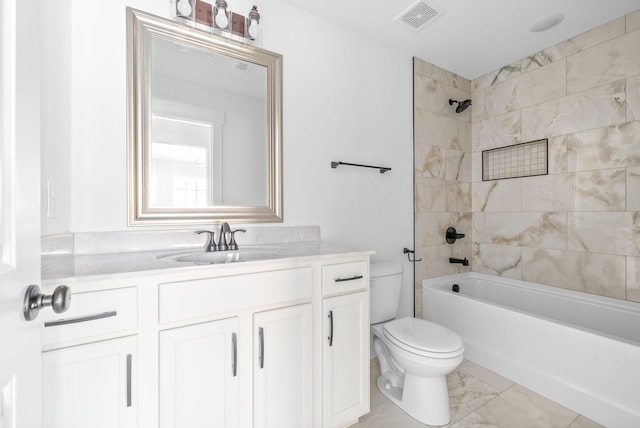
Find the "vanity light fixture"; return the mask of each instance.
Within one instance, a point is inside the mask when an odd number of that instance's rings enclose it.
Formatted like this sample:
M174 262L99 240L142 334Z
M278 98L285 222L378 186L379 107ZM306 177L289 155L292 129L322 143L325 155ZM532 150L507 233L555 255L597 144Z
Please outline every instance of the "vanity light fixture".
M229 6L226 0L216 0L214 8L214 28L216 28L225 31L229 31L229 25L230 21L231 13Z
M247 37L252 40L256 40L259 35L260 25L259 27L260 21L260 15L255 4L253 6L247 17Z
M193 13L194 9L193 4L193 0L176 0L175 7L176 7L175 14L176 12L176 17L189 19L193 19Z
M237 36L236 40L241 40L248 41L254 45L261 37L261 16L256 5L253 6L246 17L240 14L232 12L229 1L225 0L173 0L175 3L175 16L177 20L196 27L201 30L210 31L226 37L232 37Z

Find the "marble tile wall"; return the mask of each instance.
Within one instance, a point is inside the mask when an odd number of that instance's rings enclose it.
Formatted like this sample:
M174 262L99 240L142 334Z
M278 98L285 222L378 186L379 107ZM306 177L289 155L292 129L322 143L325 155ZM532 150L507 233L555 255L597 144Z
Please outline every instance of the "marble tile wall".
M421 316L421 281L425 279L465 271L471 268L447 262L450 257L471 259L472 251L471 229L472 225L471 182L472 165L471 152L472 133L471 120L473 107L460 114L455 113L456 104L449 106L449 98L461 101L471 97L471 82L454 74L418 59L414 59L414 117L415 239L416 257L423 259L415 265L416 316ZM444 231L451 226L455 227L459 233L463 233L468 236L454 245L446 244Z
M640 302L640 49L640 10L470 81L418 59L414 62L415 207L416 256L424 261L416 264L416 315L421 316L421 280L471 269L447 263L449 257L472 258L471 270ZM540 139L549 138L549 175L482 182L482 150ZM450 98L461 100L471 98L474 106L460 115L447 103ZM452 245L445 243L444 232L451 225L468 237Z
M465 211L463 220L473 228L472 269L476 271L640 302L640 48L640 10L474 80L470 86L473 103L471 118L471 152L464 155L471 158L471 173L459 173L463 177L471 176L471 219ZM485 182L481 182L482 150L534 140L549 138L549 175ZM423 269L428 273L435 269L427 266Z

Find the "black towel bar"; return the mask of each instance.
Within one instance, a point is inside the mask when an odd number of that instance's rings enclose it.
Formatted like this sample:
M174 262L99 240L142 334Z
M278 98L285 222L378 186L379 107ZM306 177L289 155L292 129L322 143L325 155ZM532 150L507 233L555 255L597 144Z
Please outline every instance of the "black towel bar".
M389 167L384 167L367 165L361 164L349 163L338 161L332 161L331 164L331 168L336 168L340 165L354 166L359 167L370 168L379 169L379 172L382 174L386 172L391 170L391 168Z

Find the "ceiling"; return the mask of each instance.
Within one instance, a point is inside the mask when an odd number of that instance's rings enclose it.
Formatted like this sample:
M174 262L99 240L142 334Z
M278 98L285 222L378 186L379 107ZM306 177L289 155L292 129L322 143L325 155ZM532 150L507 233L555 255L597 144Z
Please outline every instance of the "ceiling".
M440 12L418 31L395 19L415 4L418 0L283 0L288 3L357 32L371 39L427 61L469 79L474 79L544 49L636 10L640 9L640 0L422 0L428 5ZM529 27L539 19L557 13L564 13L564 19L559 25L546 31L534 33L529 31Z

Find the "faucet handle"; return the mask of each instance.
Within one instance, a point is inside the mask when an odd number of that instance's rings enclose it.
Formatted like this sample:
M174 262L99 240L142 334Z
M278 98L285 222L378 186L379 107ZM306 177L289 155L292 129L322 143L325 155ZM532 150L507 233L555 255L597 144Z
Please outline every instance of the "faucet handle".
M230 231L231 238L229 244L228 243L229 250L238 250L238 246L235 240L235 233L238 232L246 233L246 229L235 229L237 230Z
M216 251L215 239L214 238L215 232L206 230L200 230L194 232L199 235L203 233L207 233L208 234L208 238L204 248L206 252L211 252Z

